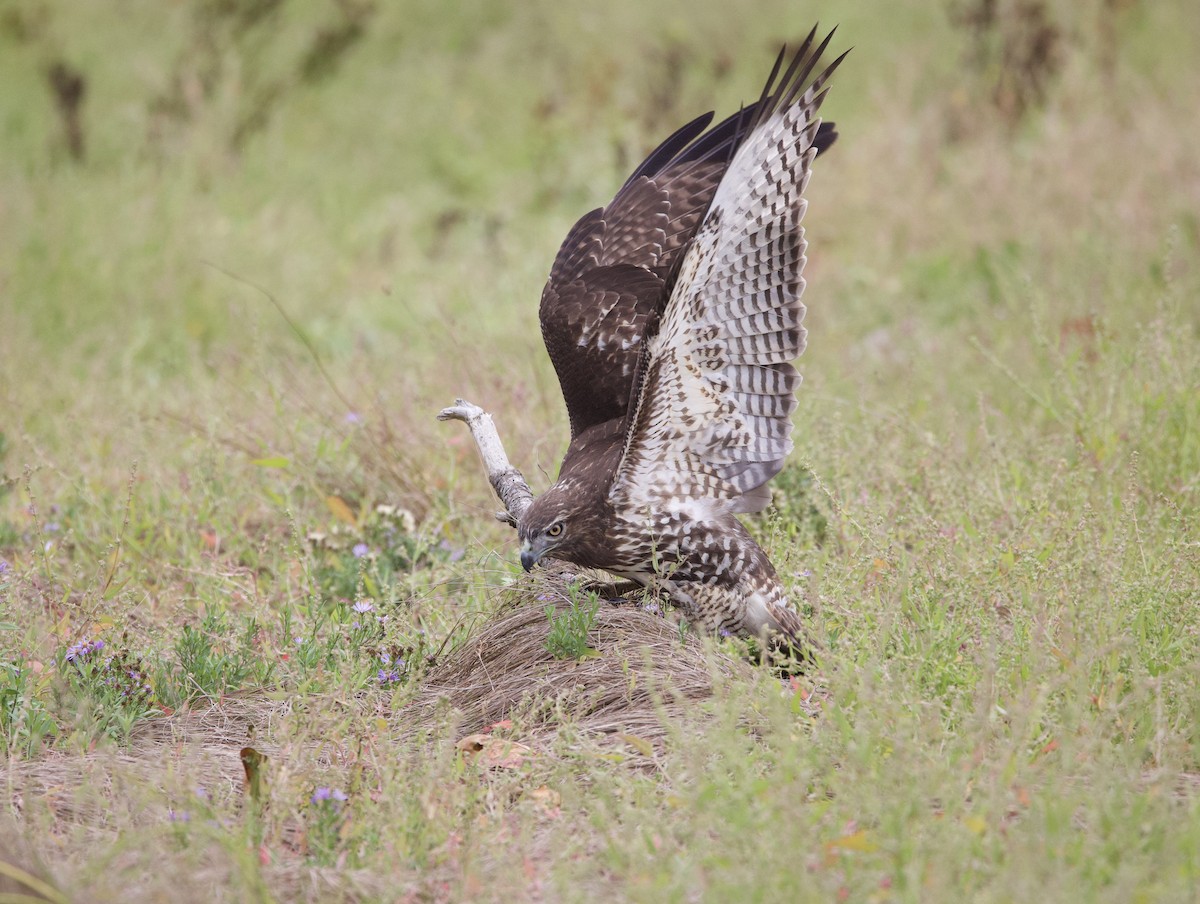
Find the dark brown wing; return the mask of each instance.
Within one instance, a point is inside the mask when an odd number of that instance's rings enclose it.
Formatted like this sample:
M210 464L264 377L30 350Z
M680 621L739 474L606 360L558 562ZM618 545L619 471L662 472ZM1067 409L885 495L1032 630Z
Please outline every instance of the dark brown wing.
M683 126L658 146L634 172L607 206L587 213L574 225L560 248L541 298L540 313L543 337L558 376L568 410L572 439L588 427L625 415L629 404L646 322L664 308L673 271L699 227L733 155L760 118L755 113L765 97L705 132L713 116L708 113ZM822 124L813 142L819 153L833 143L837 135L832 123Z
M659 309L665 294L663 279L646 268L627 264L589 268L583 275L563 285L550 282L542 292L541 324L544 340L559 378L570 420L572 440L589 427L623 416L629 403L646 321Z

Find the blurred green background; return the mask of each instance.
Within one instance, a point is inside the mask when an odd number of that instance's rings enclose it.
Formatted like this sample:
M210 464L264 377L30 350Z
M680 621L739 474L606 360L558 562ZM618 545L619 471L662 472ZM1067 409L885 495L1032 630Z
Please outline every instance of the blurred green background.
M547 782L566 791L563 823L521 810L519 825L578 845L548 867L563 898L732 899L750 887L819 900L974 900L1185 899L1196 887L1200 626L1200 4L1190 0L945 0L941 2L369 2L365 0L0 0L0 659L0 727L10 754L80 756L103 735L54 671L69 645L96 636L153 666L157 702L267 688L310 708L274 729L301 750L316 730L362 741L377 725L365 715L377 657L351 629L355 594L389 614L387 642L463 642L518 568L465 430L432 417L459 395L493 412L512 458L539 491L552 479L568 437L565 412L537 327L537 300L559 242L579 215L605 203L647 151L687 119L756 98L781 43L800 40L815 21L840 26L831 50L851 48L823 109L842 136L816 166L808 193L808 330L793 461L776 482L773 511L752 522L825 650L818 682L830 715L800 725L774 683L733 685L729 717L668 750L649 780L564 756ZM385 793L356 799L354 824L319 867L346 862L381 886L436 866L450 896L476 896L481 874L502 897L533 894L505 836L470 831L504 805L461 794L457 760L420 748L413 756L439 770L429 792L399 767ZM174 842L139 813L113 820L109 836L45 819L43 841L69 853L67 875L121 891L117 834L144 824L148 859ZM258 866L229 841L230 900L258 886ZM266 872L276 895L298 895L300 867L284 857ZM741 705L776 714L752 745L741 736ZM310 762L288 791L303 804L320 774ZM404 852L407 827L430 839L424 860ZM294 630L323 645L310 662L295 651ZM395 543L368 566L350 548Z

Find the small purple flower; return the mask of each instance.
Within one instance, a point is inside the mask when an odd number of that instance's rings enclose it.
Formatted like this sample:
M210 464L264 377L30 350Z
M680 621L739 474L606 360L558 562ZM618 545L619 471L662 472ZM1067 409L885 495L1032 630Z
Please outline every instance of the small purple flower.
M316 804L325 801L333 801L339 803L344 802L348 800L348 796L340 790L322 786L315 789L311 799L311 803Z
M351 623L352 629L357 630L362 628L362 623L356 620Z
M395 669L379 669L377 679L380 685L384 685L401 681L401 674Z
M805 569L799 573L799 577L804 578L812 577L813 572L809 569Z
M61 525L55 521L45 522L43 530L47 533L58 533L61 529Z
M728 638L733 636L732 632L725 628L720 628L718 633L721 638Z
M360 600L352 606L353 611L361 615L371 612L374 608L373 603L368 600Z
M298 646L303 646L305 642L304 638L300 636L294 636L293 639L294 643Z
M98 639L90 642L86 641L81 641L69 647L64 657L66 662L73 663L83 660L89 657L91 653L99 652L105 648L105 643Z
M370 551L369 546L365 543L360 542L352 548L352 552L355 558L362 558L368 555Z
M5 560L0 559L0 574L3 574L8 571L10 567L10 563Z
M647 602L642 605L642 610L653 615L661 615L661 609L657 603L653 602Z
M447 561L450 563L455 563L461 560L465 554L465 548L452 546L447 540L443 540L438 544L438 548L443 552L447 554Z
M168 821L174 823L186 823L190 821L191 817L189 811L178 811L168 808Z
M350 411L343 417L346 424L358 424L362 422L362 416L356 412Z

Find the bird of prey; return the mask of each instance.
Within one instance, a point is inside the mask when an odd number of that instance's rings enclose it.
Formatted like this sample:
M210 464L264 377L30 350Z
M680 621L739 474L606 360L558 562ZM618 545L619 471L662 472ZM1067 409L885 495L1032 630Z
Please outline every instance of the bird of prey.
M736 516L761 510L771 501L767 484L781 470L792 447L792 419L800 377L791 362L804 350L804 192L814 157L833 143L837 131L817 118L827 81L846 54L817 69L833 33L817 43L815 27L790 58L782 50L758 100L710 129L711 112L685 125L660 144L633 173L606 207L588 212L571 229L558 253L540 301L540 321L545 344L558 376L569 416L571 439L556 482L525 509L516 523L526 570L545 557L603 570L667 594L689 620L713 630L764 639L772 646L802 647L802 625L770 560Z

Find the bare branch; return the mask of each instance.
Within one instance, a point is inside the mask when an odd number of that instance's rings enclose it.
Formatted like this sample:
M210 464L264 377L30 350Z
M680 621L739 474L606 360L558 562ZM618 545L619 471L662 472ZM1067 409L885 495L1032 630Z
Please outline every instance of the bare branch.
M454 406L443 409L438 415L439 420L460 420L467 424L474 439L492 487L507 510L496 514L497 519L515 528L521 517L532 501L533 495L521 472L510 463L491 416L479 407L459 398Z

